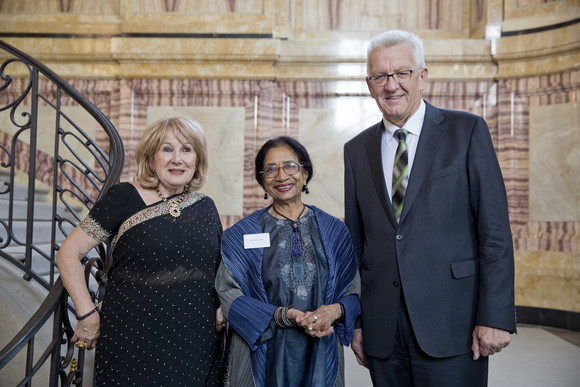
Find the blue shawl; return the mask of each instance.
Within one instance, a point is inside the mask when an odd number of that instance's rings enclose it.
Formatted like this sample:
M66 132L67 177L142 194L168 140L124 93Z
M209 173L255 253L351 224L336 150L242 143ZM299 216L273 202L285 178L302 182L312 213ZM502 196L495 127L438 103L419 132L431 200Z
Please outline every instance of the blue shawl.
M229 271L240 286L244 294L233 301L228 316L228 322L248 344L251 350L251 361L254 378L257 387L265 386L266 344L258 341L269 325L275 311L279 305L269 305L261 274L263 255L263 248L244 249L244 235L262 233L260 218L269 207L257 211L238 222L224 232L222 240L222 258ZM329 276L324 298L325 305L340 302L345 306L345 322L334 322L334 333L324 338L326 350L326 378L328 387L333 386L338 369L337 333L342 344L348 346L353 337L355 321L361 311L358 299L355 295L343 296L351 284L357 269L357 262L349 232L344 223L314 206L307 207L314 211L322 242L329 266Z

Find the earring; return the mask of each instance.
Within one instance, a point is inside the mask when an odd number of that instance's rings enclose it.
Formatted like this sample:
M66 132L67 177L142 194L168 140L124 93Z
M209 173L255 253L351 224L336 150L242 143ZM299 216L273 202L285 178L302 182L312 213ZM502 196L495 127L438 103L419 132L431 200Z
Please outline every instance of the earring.
M302 189L303 192L305 192L305 194L309 194L309 190L307 186L304 186Z
M264 195L264 200L267 200L268 199L268 195L266 192Z

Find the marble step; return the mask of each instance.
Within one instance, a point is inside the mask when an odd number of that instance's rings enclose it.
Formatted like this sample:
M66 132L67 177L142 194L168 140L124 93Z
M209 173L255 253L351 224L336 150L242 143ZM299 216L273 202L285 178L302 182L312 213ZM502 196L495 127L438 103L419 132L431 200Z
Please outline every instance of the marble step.
M35 220L48 220L52 219L52 213L53 207L52 203L44 202L35 202L33 212L34 210L33 216ZM12 207L12 218L15 220L25 220L28 216L28 201L24 200L14 200ZM0 196L0 219L6 220L8 217L10 209L10 201L6 198ZM57 214L62 217L66 217L68 219L76 219L68 209L62 205L57 205Z
M38 244L34 246L45 254L43 255L36 250L33 250L31 256L31 268L39 275L48 281L48 277L50 274L51 267L50 258L50 244ZM11 245L1 250L22 263L25 261L25 246L17 245ZM58 268L54 264L54 269L55 273L58 273Z
M13 188L14 195L13 196L15 201L18 200L28 200L28 185L15 184ZM35 187L34 197L35 201L42 202L46 201L51 191L49 188L41 187ZM7 187L7 183L9 180L9 175L5 173L0 173L0 192L6 191ZM9 194L4 192L0 197L8 198Z
M36 220L31 223L33 230L32 242L34 245L51 243L52 223L46 220ZM18 221L13 221L12 226L12 231L13 239L17 240L20 245L26 243L27 222L23 220ZM55 242L61 243L74 227L67 223L63 226L65 230L66 235L57 227L55 234ZM2 241L6 240L8 236L6 227L2 226L0 228L0 237Z

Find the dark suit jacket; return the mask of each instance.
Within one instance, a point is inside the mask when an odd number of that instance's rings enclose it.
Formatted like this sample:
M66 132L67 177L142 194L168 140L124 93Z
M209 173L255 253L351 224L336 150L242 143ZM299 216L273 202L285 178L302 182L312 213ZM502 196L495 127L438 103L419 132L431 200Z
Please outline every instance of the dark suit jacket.
M381 135L384 128L382 121L359 134L344 146L345 178L345 219L352 236L361 271L362 324L365 352L373 357L388 357L392 351L402 291L414 332L420 346L427 354L436 357L446 357L470 352L474 325L483 325L515 332L513 243L509 224L506 194L502 176L487 125L481 117L466 112L438 109L427 103L426 113L409 181L400 223L396 222L384 180L381 158Z

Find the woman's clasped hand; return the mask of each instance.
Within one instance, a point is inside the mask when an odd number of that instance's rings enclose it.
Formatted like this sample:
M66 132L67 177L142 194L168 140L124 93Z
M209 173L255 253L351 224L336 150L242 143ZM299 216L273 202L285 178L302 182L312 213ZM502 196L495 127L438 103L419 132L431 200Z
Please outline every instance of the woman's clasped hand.
M330 305L322 305L314 311L302 313L298 311L295 318L296 324L304 329L306 333L313 337L324 337L328 336L334 332L333 323L341 317L341 309L340 304L332 304ZM292 312L292 309L288 311L289 317Z

